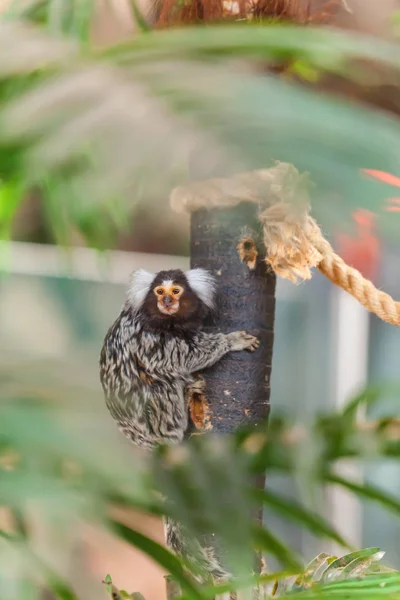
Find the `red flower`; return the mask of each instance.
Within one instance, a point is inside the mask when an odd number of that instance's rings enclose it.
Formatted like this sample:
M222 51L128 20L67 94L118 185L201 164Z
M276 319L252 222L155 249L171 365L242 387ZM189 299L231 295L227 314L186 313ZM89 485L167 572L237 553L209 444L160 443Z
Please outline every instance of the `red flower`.
M360 271L364 277L371 279L375 278L378 268L380 256L380 240L375 234L375 216L372 212L361 209L352 214L355 224L355 235L340 234L337 236L338 252L345 262Z
M368 279L375 279L380 259L381 243L375 232L375 228L376 214L370 211L359 209L352 214L355 224L355 235L353 236L342 234L337 235L338 248L338 252L345 262L359 270ZM386 184L400 188L400 177L382 171L365 169L362 172ZM387 205L384 209L387 212L400 212L400 198L388 198Z

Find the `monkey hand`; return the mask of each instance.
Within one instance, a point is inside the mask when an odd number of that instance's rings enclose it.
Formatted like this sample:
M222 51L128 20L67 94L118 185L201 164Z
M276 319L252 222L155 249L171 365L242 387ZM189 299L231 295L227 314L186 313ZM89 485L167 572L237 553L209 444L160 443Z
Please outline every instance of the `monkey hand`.
M240 331L236 332L228 333L227 337L230 344L230 351L237 351L248 350L253 352L259 347L260 343L256 337L249 334L244 331Z

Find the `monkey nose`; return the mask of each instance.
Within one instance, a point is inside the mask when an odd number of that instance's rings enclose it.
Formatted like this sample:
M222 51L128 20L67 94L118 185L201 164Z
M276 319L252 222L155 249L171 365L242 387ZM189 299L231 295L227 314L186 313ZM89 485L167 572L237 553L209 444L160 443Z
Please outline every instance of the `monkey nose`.
M165 307L169 307L173 302L173 298L170 296L164 296L163 301L163 303Z

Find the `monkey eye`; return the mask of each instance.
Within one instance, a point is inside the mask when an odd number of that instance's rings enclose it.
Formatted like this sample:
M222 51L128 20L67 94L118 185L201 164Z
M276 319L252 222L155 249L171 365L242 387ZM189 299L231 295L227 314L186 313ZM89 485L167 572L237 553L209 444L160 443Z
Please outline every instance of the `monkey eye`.
M180 293L180 289L176 288L172 290L172 292L175 296L176 295Z

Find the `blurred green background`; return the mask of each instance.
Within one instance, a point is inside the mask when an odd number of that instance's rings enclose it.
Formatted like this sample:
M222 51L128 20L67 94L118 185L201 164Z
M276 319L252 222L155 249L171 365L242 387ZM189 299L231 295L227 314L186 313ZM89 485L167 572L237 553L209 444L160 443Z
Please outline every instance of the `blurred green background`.
M108 572L119 585L142 592L147 600L160 600L164 593L163 572L174 573L190 599L204 600L212 594L188 581L180 562L161 547L163 539L160 515L164 508L152 493L154 487L168 493L194 536L205 526L229 542L236 565L246 565L255 544L265 552L273 568L299 568L319 552L344 553L339 534L354 547L383 547L388 565L399 568L400 446L384 429L363 433L346 402L365 387L378 386L379 403L366 393L358 403L370 418L397 417L398 395L386 393L384 383L398 380L399 331L373 317L318 274L300 286L278 281L272 380L272 422L263 447L250 458L240 445L240 435L222 443L219 454L207 440L187 445L178 468L163 455L150 458L135 452L121 436L106 411L98 377L98 358L103 338L122 305L130 271L140 267L155 271L188 265L188 217L172 213L167 200L174 185L185 182L195 173L204 177L269 166L281 159L310 174L312 211L330 240L339 232L354 234L354 212L363 207L377 215L375 238L383 242L375 285L400 298L398 216L384 210L399 188L366 178L361 169L381 169L398 176L400 59L396 2L337 1L334 12L322 1L249 3L246 15L228 14L229 25L206 20L207 2L199 3L208 26L151 32L153 7L145 2L77 0L28 0L1 4L0 39L0 398L0 600L42 600L48 588L60 600L92 600L107 596L102 580ZM255 500L242 482L258 469L267 472L264 527L255 530L244 509ZM328 484L334 468L361 486L353 496ZM385 592L379 579L367 600L373 600ZM204 501L199 514L190 498L194 490ZM307 435L291 444L284 436L299 430ZM224 497L233 497L227 518ZM364 504L369 495L379 502ZM320 26L327 19L333 28Z

